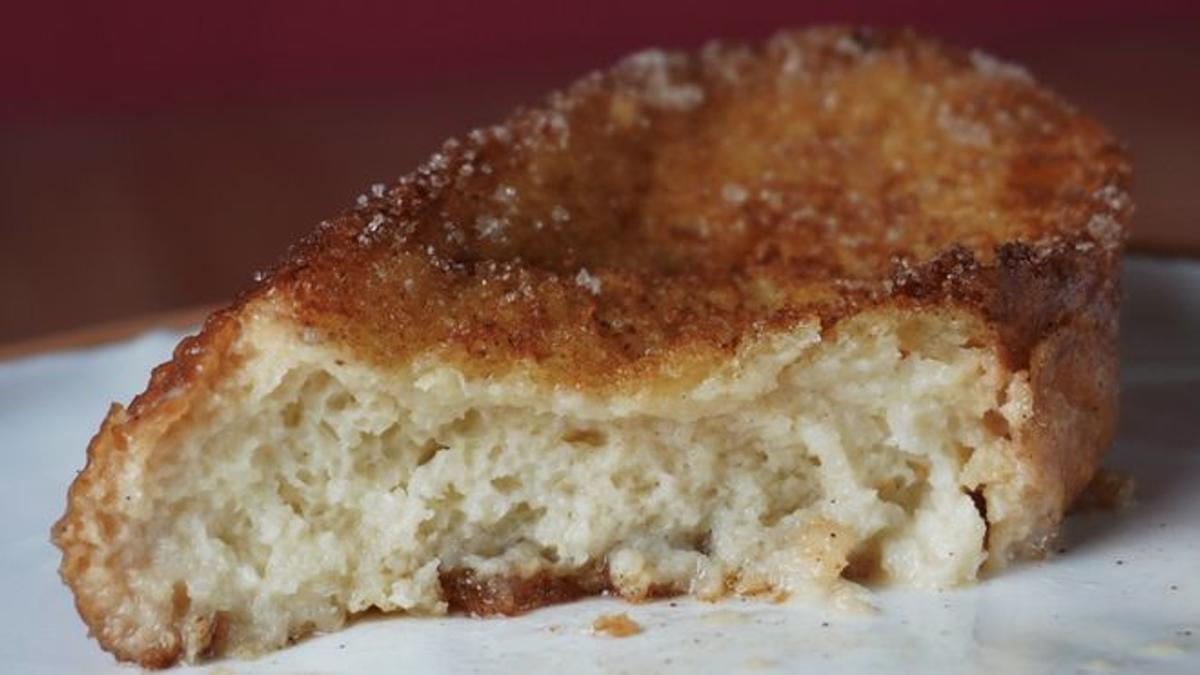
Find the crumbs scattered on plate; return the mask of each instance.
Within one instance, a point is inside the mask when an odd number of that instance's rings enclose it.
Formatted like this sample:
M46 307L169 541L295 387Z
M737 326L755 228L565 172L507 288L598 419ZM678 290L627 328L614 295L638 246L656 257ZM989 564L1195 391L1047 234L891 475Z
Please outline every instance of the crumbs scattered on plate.
M625 613L607 614L599 616L593 623L591 632L596 635L602 634L617 638L628 637L642 633L642 627Z

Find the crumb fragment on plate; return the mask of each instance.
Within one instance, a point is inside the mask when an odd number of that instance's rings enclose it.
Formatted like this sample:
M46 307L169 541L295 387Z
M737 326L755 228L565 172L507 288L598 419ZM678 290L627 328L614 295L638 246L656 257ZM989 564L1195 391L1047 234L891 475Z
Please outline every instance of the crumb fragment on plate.
M602 634L617 638L628 637L642 633L642 627L625 613L600 615L593 623L591 632L597 635Z

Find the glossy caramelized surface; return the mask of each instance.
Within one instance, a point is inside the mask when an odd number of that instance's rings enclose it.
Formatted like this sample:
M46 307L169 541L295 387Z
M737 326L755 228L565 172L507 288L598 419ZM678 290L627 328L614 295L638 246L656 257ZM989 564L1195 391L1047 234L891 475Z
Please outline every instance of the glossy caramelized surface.
M1013 323L1014 288L1041 284L1041 295L1078 293L1066 281L1085 267L1102 274L1113 266L1131 208L1126 193L1130 170L1121 149L1101 127L1038 85L1023 70L978 52L959 51L906 33L831 28L781 34L758 46L712 44L693 55L648 51L587 77L501 124L448 141L421 168L390 186L373 185L352 210L318 228L255 294L281 292L312 338L342 341L365 358L385 365L431 349L473 371L492 374L522 362L550 381L586 386L634 380L668 362L700 363L726 355L744 340L816 316L830 325L840 316L872 305L950 300L975 307L989 319Z

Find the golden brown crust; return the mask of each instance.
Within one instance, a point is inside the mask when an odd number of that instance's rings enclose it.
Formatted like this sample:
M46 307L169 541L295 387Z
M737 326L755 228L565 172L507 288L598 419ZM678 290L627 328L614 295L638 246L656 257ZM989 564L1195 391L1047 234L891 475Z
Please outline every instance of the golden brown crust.
M74 592L77 609L92 635L120 660L136 662L147 668L164 668L179 661L184 645L178 632L139 650L128 649L128 636L140 628L116 615L114 600L124 596L129 580L123 572L132 567L131 561L111 559L112 551L101 551L100 544L117 537L119 528L134 527L121 512L121 503L134 497L123 492L125 470L149 458L129 458L131 436L135 434L150 445L183 419L193 407L194 401L207 395L207 390L237 363L227 352L238 333L237 317L230 309L210 316L200 335L186 339L176 348L172 360L155 369L146 391L133 400L128 409L114 403L87 450L87 462L68 490L66 514L52 527L52 540L64 552L59 574ZM84 588L104 588L106 593L83 592Z
M606 572L585 571L570 575L559 575L543 572L528 578L480 578L471 569L457 569L442 572L439 579L444 598L451 611L466 613L475 616L518 615L546 605L560 603L611 591L612 586Z
M482 578L469 568L445 570L438 575L444 599L450 610L477 616L512 616L522 614L544 606L567 602L589 596L618 592L611 580L608 569L604 568L589 568L563 573L540 572L528 577L490 577ZM636 602L682 595L685 590L667 585L651 585L642 596L624 595L625 599Z
M539 109L519 112L505 124L450 142L417 172L361 198L359 207L324 225L288 259L269 283L294 301L298 319L383 366L431 349L471 370L487 374L525 364L548 382L584 387L641 386L668 360L716 361L757 333L787 329L815 313L830 321L873 305L901 302L967 304L1004 327L1008 350L1020 360L1058 313L1083 302L1088 289L1057 281L1077 272L1100 279L1109 273L1128 213L1128 165L1118 145L1096 124L1009 67L900 32L827 29L778 36L760 48L712 47L695 57L650 53L629 58L609 73L587 77ZM1035 272L1062 269L1051 284Z
M1033 418L1019 431L1017 446L1030 466L1033 479L1023 496L1026 508L1032 513L1041 513L1040 520L1030 523L1032 530L1006 535L1012 539L1023 542L1027 554L1041 555L1051 545L1059 520L1092 480L1104 453L1110 446L1116 431L1119 392L1117 346L1118 300L1116 286L1118 271L1113 269L1104 293L1092 294L1090 303L1064 316L1034 348L1030 359L1029 374L1033 400Z
M182 658L180 634L142 638L110 594L82 590L125 585L123 561L102 558L98 546L112 528L134 527L119 514L123 470L161 457L128 457L129 438L148 449L192 412L229 367L243 314L269 305L315 335L385 369L430 352L476 376L520 370L547 384L596 391L660 388L664 364L699 377L745 342L817 317L832 331L842 318L873 308L962 308L984 320L1011 371L1029 370L1037 422L1017 441L1040 478L1029 488L1048 529L1087 481L1112 435L1116 401L1115 341L1119 255L1131 207L1126 195L1131 171L1122 149L1099 126L1009 65L900 32L831 28L778 35L760 47L710 45L695 57L648 52L580 81L539 108L520 111L503 124L446 143L426 164L391 187L379 186L301 243L269 278L183 343L127 411L116 405L88 449L88 464L70 489L67 512L53 530L64 555L61 572L90 631L119 658L158 668ZM451 575L442 580L452 605L469 611L510 613L604 587L556 578L508 588L497 596L469 578ZM221 633L219 616L207 631Z

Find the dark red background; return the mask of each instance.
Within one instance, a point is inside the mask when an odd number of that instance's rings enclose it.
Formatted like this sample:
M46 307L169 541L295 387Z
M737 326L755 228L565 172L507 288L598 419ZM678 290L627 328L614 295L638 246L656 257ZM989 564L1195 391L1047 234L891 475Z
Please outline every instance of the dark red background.
M759 38L779 29L829 21L908 26L1024 62L1044 81L1099 117L1130 143L1138 162L1139 246L1160 250L1200 249L1200 191L1193 186L1200 167L1200 2L1016 1L1001 3L885 1L597 2L318 2L313 0L189 3L137 1L12 3L0 16L0 342L176 306L227 299L291 240L350 201L365 184L404 173L444 137L490 120L585 71L646 46L693 47L710 37Z
M511 77L600 65L625 52L650 45L693 46L710 37L756 37L779 28L819 22L868 22L875 25L906 25L961 41L998 47L1025 42L1040 42L1098 32L1167 27L1186 22L1200 27L1200 4L1194 1L1134 2L1115 0L1015 0L1001 3L892 1L752 1L709 3L612 0L605 2L388 2L291 0L183 2L144 0L133 2L59 2L28 2L0 22L0 92L9 111L47 113L109 110L242 100L353 94L440 82L444 78Z

